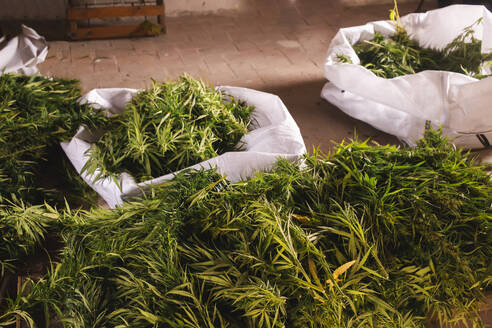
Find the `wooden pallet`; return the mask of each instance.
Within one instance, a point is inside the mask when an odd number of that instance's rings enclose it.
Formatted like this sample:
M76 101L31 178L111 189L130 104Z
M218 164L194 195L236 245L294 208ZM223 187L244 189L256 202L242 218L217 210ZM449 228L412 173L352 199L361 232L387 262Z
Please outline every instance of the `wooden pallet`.
M97 18L99 19L123 17L148 16L157 16L157 27L161 29L156 32L166 33L165 20L165 9L163 0L157 0L155 5L143 5L125 6L105 7L83 8L69 8L67 14L69 24L68 37L73 40L110 38L144 36L156 35L155 26L151 29L144 24L136 25L114 25L91 27L79 27L78 21L83 20L87 20Z

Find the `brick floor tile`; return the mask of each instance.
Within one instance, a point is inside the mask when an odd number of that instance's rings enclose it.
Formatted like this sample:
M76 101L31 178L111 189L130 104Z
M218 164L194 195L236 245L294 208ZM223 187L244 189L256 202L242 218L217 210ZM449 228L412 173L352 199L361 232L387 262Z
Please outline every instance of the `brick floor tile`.
M187 36L188 35L190 40L192 43L201 42L210 42L212 41L211 34L210 32L204 29L197 29L199 30L194 30L187 32Z
M223 63L218 63L212 66L207 66L208 70L212 75L216 75L222 77L226 79L234 79L238 77L234 72L231 67L229 63L225 62L221 62Z
M95 57L90 57L86 56L88 57L73 58L73 56L70 65L66 65L67 71L68 73L73 74L73 77L76 77L77 72L79 72L79 70L82 75L91 73L94 71L94 67L93 58Z
M180 56L176 54L171 54L163 52L160 52L158 58L158 62L162 65L167 66L180 65L184 65L184 63Z
M207 67L211 68L217 65L219 66L224 63L227 62L225 58L222 54L218 53L216 54L210 54L206 56L203 57L203 60Z
M78 42L71 42L70 45L70 55L72 59L85 58L90 57L88 58L93 58L95 55L95 51L93 45L92 47L92 42L86 41L80 41Z
M144 76L146 75L150 77L155 71L158 67L162 66L159 61L159 59L157 56L145 55L137 55L133 56L123 57L117 59L117 63L118 71L124 74L129 74L137 76Z
M168 79L171 75L167 67L161 65L157 65L151 70L134 70L132 69L119 72L123 75L129 80L144 81L148 81L149 83L153 80L160 82Z
M177 49L180 53L187 52L187 51L197 49L197 44L190 41L181 41L179 42L167 43Z
M168 28L168 30L166 34L160 37L159 38L156 42L159 43L165 42L169 43L184 42L189 42L190 40L189 35L178 29L174 29Z
M265 85L270 85L274 86L278 84L280 82L278 78L276 73L268 70L269 69L263 68L255 67L255 70L258 75Z
M126 39L116 39L110 40L110 48L113 49L124 50L131 51L135 50L135 46L134 45L135 39L128 39L124 38Z
M304 17L300 15L294 10L290 11L280 12L273 13L269 15L263 17L271 21L270 26L287 26L297 24L306 24L306 21Z
M233 71L235 76L239 79L251 80L260 79L259 75L253 66L254 65L248 64L234 63L230 63L231 70Z
M106 40L95 40L87 41L92 49L100 49L110 47L111 43L111 40L104 39Z
M257 46L254 42L248 41L239 41L233 43L235 48L240 52L243 51L248 50L252 50L250 49L256 50L258 49Z
M94 62L94 72L97 73L118 73L119 70L118 67L116 60L114 56L111 57L99 58L94 59L93 64Z
M158 52L158 56L160 57L179 56L180 52L177 50L175 46L166 44L159 44Z
M285 34L294 32L295 31L299 28L299 24L289 24L285 26L279 25L269 25L271 24L260 26L263 33L268 35L273 34L282 34L285 39ZM303 26L305 25L300 25Z
M263 51L263 56L259 59L253 63L253 67L258 68L264 69L265 68L271 68L280 66L285 65L290 65L290 63L285 55L281 52L277 50L272 51L264 52Z
M210 47L217 43L217 42L213 40L210 38L205 39L201 39L198 37L199 38L195 38L192 42L191 40L186 47L183 47L183 49L187 49L185 48L192 49L205 48ZM190 35L190 39L192 38Z
M250 49L236 53L232 53L226 54L223 57L228 61L232 63L232 62L241 63L247 63L248 65L252 65L255 61L260 60L263 56L263 52L259 49Z
M175 78L186 73L192 76L200 78L207 80L210 76L210 72L208 68L205 64L201 63L196 63L194 64L188 64L181 66L176 66L168 67L167 69L171 77Z
M94 59L101 58L121 58L130 56L136 56L137 54L135 50L131 49L122 49L118 48L108 47L109 48L97 49L95 50L94 55Z
M275 71L277 76L280 76L287 81L294 77L298 81L307 80L315 78L323 78L323 73L314 63L308 62L301 62L296 65L292 65L280 67L277 67Z
M201 56L218 55L232 54L236 54L239 53L234 43L224 42L219 45L211 46L212 47L199 48L198 51Z
M117 87L115 82L124 80L123 74L113 71L114 72L106 71L96 71L95 73L87 76L82 76L81 82L84 86L88 86L89 82L93 82L96 81L96 86L91 88L112 88ZM125 83L117 84L121 87L132 88L133 86L129 84L127 80L125 80Z
M157 53L162 45L161 43L156 42L156 40L152 38L141 38L143 39L139 39L135 40L134 45L134 50L139 56L140 54L147 55L157 55Z
M304 20L308 26L321 26L328 25L333 18L331 17L328 18L327 16L317 14L319 15L310 15L304 16Z
M289 48L284 47L278 50L284 54L284 55L292 65L294 65L305 62L309 61L309 57L308 53L305 52L302 47L296 48L298 47L293 48L295 47Z
M172 77L168 69L168 66L160 65L155 67L153 72L149 75L147 74L143 75L143 80L145 81L149 81L149 83L152 79L156 81L161 83L169 80L173 78Z
M203 58L203 56L199 53L198 49L191 49L193 50L183 51L178 51L180 52L180 56L185 66L186 65L191 65L196 63L205 65Z
M210 31L210 38L211 42L217 43L228 42L232 42L232 40L227 32L227 29L223 29L225 28L218 30Z
M260 26L255 28L246 30L242 28L238 28L227 31L227 33L229 36L230 40L235 41L233 42L238 42L246 40L254 40L262 37L266 34L261 30Z
M63 60L69 60L70 58L70 46L69 42L63 41L56 41L54 42L50 42L48 43L48 47L49 55L51 56L55 56L58 60L62 61Z
M257 78L255 79L239 79L235 81L231 81L231 85L234 86L247 88L256 90L261 91L267 91L268 87L268 86L261 78Z
M253 79L249 79L241 78L233 79L226 81L220 81L214 84L217 85L226 85L240 87L248 88L252 89L261 90L265 88L265 84L262 80L257 77L257 78Z
M48 58L42 63L38 65L39 70L42 75L53 77L63 77L65 76L59 74L63 72L63 70L59 68L66 66L66 63L62 66L55 56Z

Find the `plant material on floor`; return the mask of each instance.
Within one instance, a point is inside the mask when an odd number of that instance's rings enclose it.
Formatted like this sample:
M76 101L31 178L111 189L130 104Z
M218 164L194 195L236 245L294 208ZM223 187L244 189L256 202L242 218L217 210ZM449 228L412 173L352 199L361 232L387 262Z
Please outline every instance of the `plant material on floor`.
M90 151L90 159L83 169L92 175L99 169L96 179L111 177L115 179L124 170L128 171L139 181L157 177L182 169L227 152L240 150L240 138L247 133L253 108L240 101L231 98L207 86L202 82L185 75L179 78L178 81L160 84L154 82L153 87L138 93L127 106L127 110L121 114L112 117L106 132Z
M144 31L146 35L151 36L155 36L160 35L163 31L163 26L159 24L156 24L146 19L138 26Z
M51 232L55 233L59 213L44 201L65 206L65 197L71 201L73 205L82 206L94 201L94 193L81 179L61 150L58 142L71 138L81 124L92 127L102 124L106 119L103 113L86 105L79 105L76 101L80 95L80 91L77 87L77 81L47 78L39 76L27 76L3 73L0 77L0 314L0 326L15 319L17 315L28 318L26 313L17 311L17 303L25 300L22 295L12 298L16 291L8 287L15 285L16 275L29 272L29 259L36 257L40 259L47 256L44 243L47 235ZM7 307L5 299L10 301Z
M143 327L151 326L155 323L161 326L176 324L172 315L178 308L175 303L182 297L171 290L189 282L185 269L181 266L177 252L179 236L184 227L180 213L185 212L187 204L183 202L207 185L220 178L214 171L204 171L199 174L188 175L183 174L168 184L169 191L153 198L125 204L116 210L93 209L89 212L68 212L63 222L64 228L60 234L66 246L63 251L61 263L57 264L44 279L35 284L31 295L31 305L22 304L16 309L34 308L39 311L39 304L49 305L58 318L67 327L114 327L120 325ZM132 298L136 290L138 298Z
M481 23L482 19L467 28L443 49L422 48L416 41L412 40L403 27L397 23L397 32L389 38L376 31L373 40L367 40L356 43L353 47L360 60L361 65L373 72L378 77L389 78L416 73L427 70L435 70L455 72L465 74L480 79L488 76L481 73L482 65L492 62L492 52L485 54L481 53L482 41L475 38L473 27ZM342 55L338 55L338 59L343 62L352 63L349 57Z
M57 231L60 214L56 209L46 204L42 205L30 206L17 199L15 202L0 204L0 327L11 327L18 321L25 322L28 327L35 327L36 318L42 318L37 311L38 307L43 309L41 300L49 301L46 297L38 297L35 291L28 289L33 285L29 278L20 284L16 290L17 280L24 276L32 273L29 263L33 262L33 258L44 258L48 252L46 246L46 236Z
M15 203L4 204L0 205L0 282L7 272L14 273L17 265L22 264L28 255L33 255L36 250L40 249L46 233L48 229L54 226L59 217L58 211L47 204L43 205L29 206L20 201Z
M273 172L259 174L250 181L231 184L211 171L182 172L173 180L155 189L143 199L125 204L116 210L94 209L87 212L67 213L62 234L66 245L61 260L42 281L34 286L33 304L43 304L52 310L67 327L330 327L424 327L430 315L452 325L469 318L478 324L477 312L483 290L487 290L492 279L490 260L492 256L492 183L484 168L473 166L473 161L463 152L452 147L437 132L429 131L415 149L402 149L392 146L371 146L364 142L341 144L333 154L307 156L302 167L281 159Z
M102 112L87 105L78 104L77 100L80 96L80 91L75 80L52 79L39 76L27 76L11 74L1 74L0 79L0 204L14 196L26 202L41 204L44 200L58 197L55 193L43 188L39 181L45 172L39 172L40 163L47 161L47 152L54 147L59 147L58 143L71 138L81 124L90 127L99 126L107 120Z

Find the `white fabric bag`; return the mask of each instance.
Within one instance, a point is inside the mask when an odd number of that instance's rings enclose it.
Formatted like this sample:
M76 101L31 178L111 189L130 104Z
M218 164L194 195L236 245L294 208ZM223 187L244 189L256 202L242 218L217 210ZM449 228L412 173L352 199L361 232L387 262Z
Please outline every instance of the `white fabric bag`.
M7 41L5 37L0 38L0 45L2 45L0 51L0 74L7 73L16 73L28 75L34 74L38 72L37 64L38 64L44 61L48 52L48 47L45 38L39 35L32 29L22 24L22 30L21 34Z
M244 151L229 152L190 167L194 169L207 168L215 168L232 183L250 177L257 171L270 169L280 157L293 161L299 160L306 151L303 139L296 123L279 97L271 94L244 88L224 86L216 88L226 94L256 107L253 113L253 129L243 137L240 142L244 144ZM122 204L123 200L139 195L150 185L156 185L173 178L176 172L140 183L136 182L132 176L125 172L120 175L117 184L110 178L94 181L93 176L80 172L88 159L87 152L95 141L101 136L103 131L92 133L82 126L70 142L60 143L63 149L77 171L82 177L108 204L112 208ZM139 90L114 88L112 89L94 89L81 98L80 102L87 102L108 110L112 114L123 112L126 105Z
M360 60L351 46L360 41L373 39L375 30L388 37L396 32L394 23L390 21L377 21L361 26L340 29L330 44L324 68L324 75L328 80L320 95L349 115L368 123L378 129L396 136L409 145L414 147L416 140L423 137L426 127L431 126L436 129L442 126L444 133L456 146L475 149L486 147L492 144L492 77L480 80L459 73L440 71L424 71L419 73L388 79L378 77L360 64ZM476 38L482 40L482 53L492 52L492 13L483 6L467 5L454 5L420 14L410 14L401 18L401 23L412 39L418 41L420 46L442 49L463 31L483 17L482 23L474 27ZM337 59L337 55L347 55L354 64L342 63ZM491 67L483 66L482 73L491 74Z

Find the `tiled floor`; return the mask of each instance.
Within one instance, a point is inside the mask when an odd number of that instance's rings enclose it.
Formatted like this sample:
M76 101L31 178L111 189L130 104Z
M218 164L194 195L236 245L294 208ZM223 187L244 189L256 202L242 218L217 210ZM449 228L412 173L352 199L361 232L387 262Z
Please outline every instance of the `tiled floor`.
M42 74L80 79L84 91L99 87L119 87L142 88L149 85L152 78L159 80L172 79L185 72L208 81L216 85L231 85L249 87L278 94L286 104L300 127L308 149L319 146L323 150L328 150L333 144L356 133L363 139L370 137L380 142L397 143L396 139L351 118L320 98L320 92L325 80L323 76L323 63L329 42L340 27L358 25L373 20L387 18L389 6L380 6L345 8L333 0L250 0L251 5L242 12L226 12L214 15L173 17L167 19L168 33L157 37L145 38L105 40L77 42L58 41L49 43L50 48L47 60L40 66ZM401 5L401 12L406 13L415 9L416 4Z

